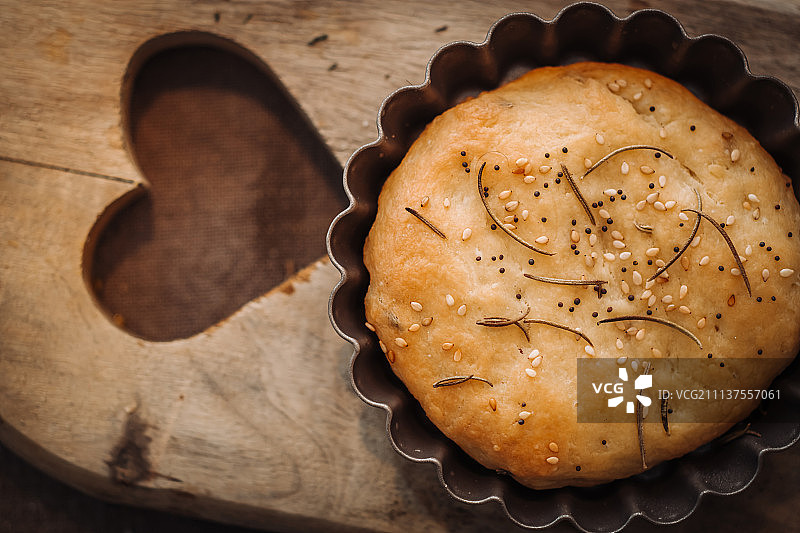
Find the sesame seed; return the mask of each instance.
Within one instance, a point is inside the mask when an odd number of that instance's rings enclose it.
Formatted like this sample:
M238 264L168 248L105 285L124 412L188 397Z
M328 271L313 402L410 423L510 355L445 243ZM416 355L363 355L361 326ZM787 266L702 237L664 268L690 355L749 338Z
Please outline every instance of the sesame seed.
M526 175L523 179L524 183L529 184L533 183L535 181L536 177L531 175Z
M546 458L547 463L554 465L558 463L558 458L554 456L553 456Z
M640 170L642 173L647 175L652 174L656 171L651 167L647 165L642 165L641 167L640 165Z
M741 273L741 271L737 268L731 268L730 273L734 276L739 276Z
M668 304L673 302L673 296L668 294L669 295L664 295L661 299L662 303Z
M689 219L688 215L685 215L687 214L683 212L679 212L678 216L680 220L684 221L688 221Z
M653 83L651 79L650 78L646 78L644 81L644 83L645 87L649 89L652 88Z
M387 348L383 341L379 340L379 346L381 350L383 353L387 353Z
M754 220L758 220L760 218L761 210L760 212L760 207L757 207L752 213L751 215Z
M444 342L441 347L443 349L441 350L447 351L451 350L454 346L455 345L451 342Z
M702 329L705 327L706 323L706 319L704 316L697 321L697 325L698 329Z
M603 254L603 256L606 261L613 262L616 258L616 257L613 253L607 252Z
M528 219L529 213L530 212L526 209L525 209L521 211L521 216L523 220L523 221Z
M641 275L638 271L633 271L632 276L633 283L638 286L642 284L643 279Z
M660 250L660 248L656 247L651 247L653 248L648 248L645 253L647 257L654 257L659 254Z
M602 192L606 195L611 196L615 194L617 194L615 189L610 188L605 190Z
M638 330L635 336L636 340L643 340L643 339L645 335L645 329L642 329Z
M634 360L630 363L631 368L635 371L638 371L638 365L639 367L638 361Z
M421 303L415 301L411 301L413 302L410 302L410 305L413 310L418 312L421 311L422 311L423 307Z
M558 453L559 449L558 445L554 442L550 442L548 446L551 451L555 453Z
M747 195L748 200L752 202L758 202L760 201L757 195L751 193Z
M629 172L629 166L627 162L623 162L621 165L621 172L623 175L627 175Z
M626 260L630 258L632 254L631 253L631 252L626 251L619 253L619 258L622 260Z
M623 349L624 345L621 339L617 338L616 341L616 345L617 349ZM619 363L619 358L618 361Z
M657 200L660 194L660 192L656 191L658 192L651 193L647 195L646 200L647 203L652 204Z
M498 194L498 198L502 200L505 199L507 199L512 193L512 191L510 190L505 190Z
M609 82L607 85L610 91L614 92L615 93L619 92L620 88L620 87L617 83L613 82Z
M514 211L519 205L519 201L513 200L505 204L505 210L508 211Z
M467 310L467 306L464 304L462 304L457 310L458 315L463 316L465 315Z
M591 159L587 158L585 158L584 161L584 167L588 169L592 167L592 163Z
M616 82L619 86L623 88L627 86L627 81L623 79L620 79L616 80Z
M386 354L387 359L390 363L394 363L396 359L395 352L391 350L389 350Z
M683 305L678 308L679 312L680 312L683 314L691 314L691 311L687 306Z
M667 210L672 208L676 205L676 201L672 200L671 200L664 203L664 206Z
M463 355L461 350L459 349L457 349L454 354L453 358L454 362L459 362L462 358Z
M665 139L667 135L666 129L662 127L659 131L659 134L660 138Z
M571 232L571 234L570 238L573 243L578 243L580 240L580 234L574 228Z
M421 322L423 326L427 327L428 326L432 323L433 319L433 317L424 317Z
M421 208L422 207L425 207L428 203L429 202L429 198L430 197L427 196L423 197L420 203Z
M516 166L519 167L523 167L528 163L528 159L523 157L516 160Z
M537 373L536 372L533 368L526 368L525 371L528 376L532 378L536 377Z
M585 265L590 268L594 266L594 258L589 255L586 255L584 259Z
M710 257L706 255L701 258L699 262L699 265L702 266L708 265L710 262Z
M365 322L365 326L371 331L375 332L376 330L374 326L370 323L369 322Z
M495 399L496 398L490 397L488 403L489 405L492 410L492 411L496 411L497 407L497 403Z
M794 274L794 270L789 268L785 268L779 271L780 276L786 278L791 276Z
M735 149L731 151L730 158L732 162L737 162L740 158L741 154L739 149Z
M625 280L622 280L620 283L621 291L622 289L623 294L626 294L630 292L630 288L628 284Z
M649 280L645 282L645 289L649 290L650 289L655 285L656 281L654 280Z
M535 239L535 242L539 244L545 244L549 242L549 238L546 236L543 235Z
M597 144L602 145L603 145L605 141L604 137L601 133L597 133L595 137Z
M455 303L454 297L450 294L448 294L445 296L445 300L448 306L453 306Z
M763 269L761 273L762 279L765 283L769 278L770 276L770 272L767 268Z
M598 239L598 238L596 234L590 234L589 239L590 246L594 246L596 243Z
M637 211L639 211L643 210L646 205L646 201L644 200L640 200L642 201L637 202L636 207L635 205Z
M415 332L419 330L421 326L417 323L413 323L408 327L408 331L413 332Z
M622 233L618 230L614 230L613 232L612 230L612 237L615 239L620 240L624 240L624 237Z
M633 100L636 101L640 100L642 97L642 92L640 91L638 92L636 92L633 96Z
M540 355L536 357L531 361L531 366L534 368L536 368L540 366L542 362L542 356Z
M622 249L626 247L625 243L619 240L614 240L612 243L613 246L618 249Z
M733 294L731 294L727 301L727 305L730 307L734 306L735 304L735 295Z
M397 337L395 340L396 345L397 345L400 347L406 347L409 345L408 344L406 340L400 337Z
M648 298L647 306L650 307L654 305L657 299L655 295L651 295L649 299Z
M733 215L729 215L726 219L726 225L730 226L731 224L732 226L735 222L735 216Z
M449 198L444 198L443 201L443 205L445 208L449 208L451 203Z
M552 167L548 165L542 165L539 167L539 171L541 174L545 174L548 173L551 169Z
M618 358L617 359L617 364L619 365L623 365L625 364L627 360L627 356L622 356ZM618 342L621 344L621 341Z
M586 345L584 348L585 353L593 357L595 356L595 351L593 347L589 345Z
M662 211L666 211L667 208L666 208L665 204L659 201L655 201L653 205L655 209Z
M519 412L518 417L523 420L525 420L530 417L532 413L529 411L524 410Z

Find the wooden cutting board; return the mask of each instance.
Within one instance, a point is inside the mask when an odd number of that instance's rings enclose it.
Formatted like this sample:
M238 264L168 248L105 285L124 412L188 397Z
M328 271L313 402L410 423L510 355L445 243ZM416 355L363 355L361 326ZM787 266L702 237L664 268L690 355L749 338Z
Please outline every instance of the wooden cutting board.
M351 347L334 334L327 317L327 300L339 274L325 259L315 263L213 327L188 338L165 342L146 341L120 328L101 309L84 279L84 247L95 223L118 199L147 184L127 149L120 95L131 58L152 38L177 31L196 30L231 39L266 63L297 102L342 165L357 147L376 139L375 116L382 99L400 86L423 81L427 62L439 46L455 40L483 41L492 21L523 8L549 19L563 6L561 2L464 1L440 4L426 1L294 2L217 1L105 2L78 0L54 8L52 3L0 0L0 440L32 464L64 482L100 498L272 530L499 531L511 526L496 505L468 506L451 500L438 483L432 465L414 465L400 458L387 444L384 413L360 402L346 379ZM798 93L800 78L800 4L786 0L771 0L753 8L739 0L720 0L699 4L686 0L669 0L656 5L680 18L690 34L720 33L743 47L754 73L776 75ZM714 525L796 528L797 491L784 491L799 484L797 449L768 458L762 477L742 495L704 502L687 527L699 531ZM644 1L606 2L619 16L650 5Z

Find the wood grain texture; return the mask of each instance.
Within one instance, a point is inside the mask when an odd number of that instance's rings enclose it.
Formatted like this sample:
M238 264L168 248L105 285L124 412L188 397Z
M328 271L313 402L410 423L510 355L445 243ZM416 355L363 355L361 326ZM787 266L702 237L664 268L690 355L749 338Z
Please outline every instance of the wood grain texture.
M346 380L351 348L334 334L327 319L327 297L339 276L328 262L315 263L288 284L252 301L216 327L188 339L164 343L145 342L118 329L101 313L85 283L82 263L85 240L102 211L148 184L127 151L121 97L128 63L139 47L151 38L176 31L201 30L232 39L266 62L297 101L341 164L359 146L376 138L375 115L383 98L401 86L423 81L427 61L440 46L455 40L483 41L490 24L506 13L526 8L549 20L565 3L547 0L521 4L509 1L440 3L367 0L343 2L237 1L102 2L79 0L57 7L54 3L0 1L0 248L0 439L23 458L66 483L102 498L274 530L503 531L512 527L496 505L468 506L451 500L440 487L431 465L416 465L399 458L386 441L384 414L358 401ZM776 75L797 92L800 84L800 10L794 2L774 0L756 7L737 1L668 0L657 4L681 20L690 34L721 33L743 47L754 73ZM709 499L681 530L704 530L714 523L785 529L797 526L793 512L800 500L778 488L798 486L797 450L772 457L755 487L734 498ZM651 4L642 1L606 2L619 16ZM638 521L633 530L650 531L655 528Z

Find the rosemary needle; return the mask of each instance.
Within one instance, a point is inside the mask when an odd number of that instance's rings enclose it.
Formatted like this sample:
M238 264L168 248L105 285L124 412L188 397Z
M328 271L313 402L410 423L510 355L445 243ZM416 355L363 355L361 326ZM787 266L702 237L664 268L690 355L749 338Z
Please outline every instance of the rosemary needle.
M414 216L423 223L427 226L435 233L443 239L447 239L446 235L432 223L426 218L414 209L406 206L405 210Z

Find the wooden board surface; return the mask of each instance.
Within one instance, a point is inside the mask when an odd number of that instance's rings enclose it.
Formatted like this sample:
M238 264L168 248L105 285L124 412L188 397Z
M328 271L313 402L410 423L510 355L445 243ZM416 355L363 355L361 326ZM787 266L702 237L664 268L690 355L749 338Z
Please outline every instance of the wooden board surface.
M564 4L547 0L522 4L508 1L440 3L366 0L359 2L112 2L74 1L57 8L52 3L0 1L0 418L0 441L52 476L101 498L274 530L503 531L511 526L496 505L470 506L452 501L441 488L430 465L414 465L397 456L386 441L384 414L358 400L346 380L351 348L334 334L327 317L327 298L339 275L325 260L310 266L296 279L251 302L217 326L189 339L156 343L133 337L114 325L99 308L85 282L82 263L85 239L106 207L146 182L127 150L120 96L127 66L140 46L151 38L176 31L201 30L234 40L269 65L342 164L356 148L376 138L375 115L382 99L400 86L423 81L427 61L439 46L455 40L482 41L493 20L523 8L551 19ZM798 92L800 81L800 6L792 1L771 0L753 8L737 1L696 2L672 0L658 4L681 19L690 34L721 33L742 45L754 73L776 75ZM800 498L781 489L798 486L797 449L767 459L764 475L743 495L704 502L687 527L698 531L712 524L749 524L786 529L797 526L794 513ZM645 1L607 3L619 16L649 5ZM139 461L135 450L144 448L148 454Z

